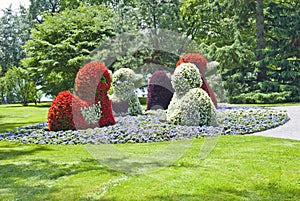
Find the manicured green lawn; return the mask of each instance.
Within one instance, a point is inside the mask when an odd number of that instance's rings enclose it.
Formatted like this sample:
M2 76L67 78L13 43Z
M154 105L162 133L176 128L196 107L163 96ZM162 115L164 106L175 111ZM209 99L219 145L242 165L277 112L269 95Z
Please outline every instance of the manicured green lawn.
M185 155L171 166L163 168L157 171L144 174L132 175L115 171L98 162L89 153L83 145L70 146L26 145L0 141L0 200L94 200L150 200L185 200L279 200L300 200L300 141L250 136L221 136L211 154L203 160L199 160L198 153L205 139L199 139L195 141ZM166 143L152 143L148 144L125 144L116 146L122 150L129 150L133 153L149 150L154 151L164 147Z
M36 106L34 104L30 104L30 105L25 107L20 104L18 104L0 105L0 132L2 132L24 125L42 122L47 121L47 115L49 107L50 107L51 103L41 103Z

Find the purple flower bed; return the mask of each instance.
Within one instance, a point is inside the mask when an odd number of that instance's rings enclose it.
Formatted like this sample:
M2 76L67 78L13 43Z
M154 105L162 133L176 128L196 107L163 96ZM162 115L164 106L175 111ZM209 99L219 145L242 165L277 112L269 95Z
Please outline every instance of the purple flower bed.
M42 144L67 144L71 145L76 144L99 144L103 143L107 144L111 143L115 144L120 143L144 143L157 142L198 138L208 136L230 135L243 134L248 134L276 127L285 123L289 120L287 113L283 111L254 107L220 107L218 110L220 123L218 127L204 126L184 126L168 124L165 120L164 111L157 111L152 114L148 114L136 116L130 116L116 117L117 124L110 126L99 128L71 131L73 130L63 131L48 131L46 122L33 125L19 127L13 131L9 131L0 134L0 140L9 141L13 141L25 143Z

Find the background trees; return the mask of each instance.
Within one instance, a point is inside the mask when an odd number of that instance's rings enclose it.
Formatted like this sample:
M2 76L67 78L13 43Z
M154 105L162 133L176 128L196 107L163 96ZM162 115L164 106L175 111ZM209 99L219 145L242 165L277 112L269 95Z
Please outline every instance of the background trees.
M41 85L44 92L56 96L59 91L72 89L75 75L87 55L105 40L129 31L134 34L141 30L149 30L155 28L160 28L179 32L199 44L207 58L220 62L218 69L222 76L229 102L244 102L299 101L300 97L299 36L300 16L299 1L293 0L222 0L218 1L198 0L98 0L31 0L31 5L28 10L21 8L19 12L14 12L9 9L5 10L0 20L2 25L0 29L0 63L2 67L1 76L14 66L25 67L36 84ZM124 66L133 68L140 63L150 63L172 67L179 56L145 47L134 54L120 57L111 70ZM151 41L159 44L159 39Z
M14 12L11 8L5 9L7 10L2 11L2 15L0 18L0 25L1 23L0 30L0 66L2 66L2 70L0 74L4 74L8 69L14 66L18 66L21 59L25 57L25 52L22 47L30 37L30 25L27 17L27 13L25 9L21 7L19 12Z
M300 86L298 81L300 77L299 70L300 66L299 59L299 15L300 11L298 1L286 0L288 1L252 0L248 1L244 0L231 1L227 0L219 1L203 1L187 0L181 5L182 19L188 25L186 33L199 42L205 51L207 56L212 59L220 62L219 69L222 75L229 102L245 102L249 103L272 102L299 101L300 97L299 90ZM289 36L285 35L290 32Z

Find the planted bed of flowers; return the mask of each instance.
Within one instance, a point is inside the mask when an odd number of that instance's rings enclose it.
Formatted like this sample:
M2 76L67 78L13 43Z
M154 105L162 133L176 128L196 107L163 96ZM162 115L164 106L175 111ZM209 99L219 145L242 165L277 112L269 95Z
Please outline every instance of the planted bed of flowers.
M111 143L115 144L120 143L145 143L189 139L210 136L227 135L248 134L273 128L286 123L289 119L285 111L255 107L242 107L222 106L218 108L219 123L218 127L206 126L184 126L167 123L166 118L166 111L162 110L147 112L143 115L135 116L122 116L116 117L116 124L111 126L83 130L53 131L49 131L47 123L45 122L33 125L19 127L13 131L9 131L0 134L0 140L39 144L90 144Z

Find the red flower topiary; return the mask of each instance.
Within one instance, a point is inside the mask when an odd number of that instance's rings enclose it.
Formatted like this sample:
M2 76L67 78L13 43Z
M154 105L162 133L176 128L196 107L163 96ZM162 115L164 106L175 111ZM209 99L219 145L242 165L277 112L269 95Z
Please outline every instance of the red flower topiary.
M205 58L205 57L198 53L189 53L184 55L177 61L176 67L180 65L182 63L191 63L195 64L198 68L200 72L203 83L201 87L202 89L206 91L212 100L216 108L217 106L217 100L215 95L213 91L210 87L204 76L206 71L207 61Z
M154 109L167 109L173 96L174 90L171 83L171 80L164 71L157 71L155 72L154 72L149 81L148 87L147 102L147 110Z
M204 56L200 55L202 54L194 53L188 53L184 55L179 59L179 60L176 65L176 67L180 65L182 63L191 63L195 64L198 68L201 74L205 74L206 71L207 61Z
M97 94L103 93L101 92L108 93L106 92L110 89L111 83L111 78L108 69L105 65L98 62L92 62L85 64L78 72L75 81L75 85L74 89L76 93L80 98L92 104L95 102Z
M106 126L115 124L114 116L113 113L111 100L109 100L107 93L110 88L111 84L111 77L107 67L99 62L90 62L85 65L81 68L77 74L75 81L75 86L74 88L77 95L82 99L86 101L90 105L97 104L100 100L101 106L101 117L99 121L99 126Z
M60 92L57 96L52 102L51 106L48 112L48 126L49 130L53 131L66 130L74 130L77 128L77 124L75 128L75 126L73 118L73 106L75 102L78 108L79 107L86 107L89 105L84 101L80 100L79 98L75 96L71 93L67 91L62 91L64 92ZM83 127L81 128L86 128L87 126L82 115L79 113L75 114L77 115L78 126Z

